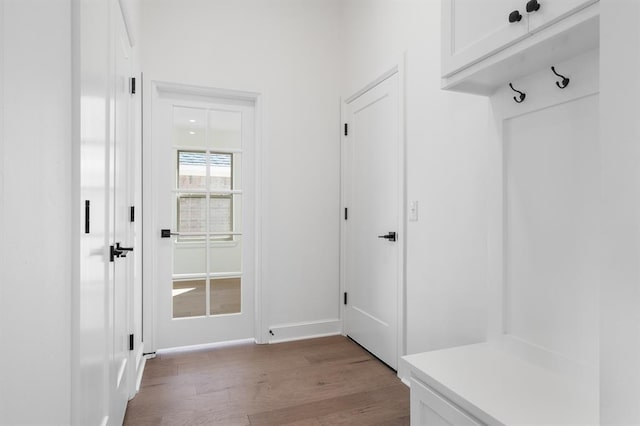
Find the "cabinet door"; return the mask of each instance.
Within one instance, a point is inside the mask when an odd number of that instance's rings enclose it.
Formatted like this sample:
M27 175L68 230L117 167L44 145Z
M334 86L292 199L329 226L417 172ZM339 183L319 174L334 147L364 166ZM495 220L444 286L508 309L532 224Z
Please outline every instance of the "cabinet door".
M534 32L542 29L552 24L585 7L597 2L599 0L538 0L540 7L538 10L527 14L529 19L529 32Z
M526 0L442 0L442 76L446 77L525 37L528 32L527 14L525 10ZM517 9L523 18L518 22L509 23L509 14Z
M478 426L483 424L475 420L445 399L438 395L428 387L416 379L411 378L410 405L410 422L411 426Z

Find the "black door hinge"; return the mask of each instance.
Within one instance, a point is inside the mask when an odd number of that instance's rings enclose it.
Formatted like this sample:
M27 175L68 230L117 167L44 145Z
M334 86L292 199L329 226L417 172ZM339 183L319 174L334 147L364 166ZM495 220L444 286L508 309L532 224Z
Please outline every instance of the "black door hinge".
M344 292L344 302L343 300L344 305L348 305L347 304L348 299L347 292Z
M348 136L348 123L344 123L344 136Z
M135 206L130 206L130 222L135 222Z
M129 350L132 351L134 350L134 334L130 334L129 337Z
M85 227L84 231L86 235L90 233L90 200L85 200Z
M344 220L348 220L348 208L344 208Z
M134 95L135 93L136 95L136 81L135 77L131 77L133 78L130 78L130 94Z

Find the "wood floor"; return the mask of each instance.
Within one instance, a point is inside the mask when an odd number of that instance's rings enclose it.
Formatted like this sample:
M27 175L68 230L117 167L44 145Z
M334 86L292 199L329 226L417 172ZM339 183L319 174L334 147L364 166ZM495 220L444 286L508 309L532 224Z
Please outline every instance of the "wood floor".
M129 402L124 424L129 425L356 425L409 425L409 389L396 377L396 373L346 337L331 337L270 345L241 344L219 348L162 354L147 362L139 395Z
M173 281L173 318L179 318L199 316L204 316L206 312L206 284L205 280L190 280L186 281ZM241 312L241 278L238 277L234 278L219 278L210 280L210 315L215 315L235 313Z

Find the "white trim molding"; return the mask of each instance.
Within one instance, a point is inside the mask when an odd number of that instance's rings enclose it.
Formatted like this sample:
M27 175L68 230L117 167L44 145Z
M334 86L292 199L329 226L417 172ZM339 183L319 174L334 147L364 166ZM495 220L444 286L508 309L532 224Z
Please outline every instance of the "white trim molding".
M153 109L159 95L195 101L214 101L236 105L252 105L254 112L254 138L255 160L253 165L255 194L254 203L254 228L255 232L254 245L254 335L256 343L267 343L268 331L266 317L266 310L262 307L267 301L265 296L269 292L264 286L262 278L264 238L262 234L262 215L264 211L263 203L266 198L263 194L265 175L264 159L265 143L263 118L265 101L263 94L259 92L207 87L159 81L148 78L143 81L144 86L144 127L143 148L144 152L143 181L143 206L153 206L157 196L151 183L153 179L152 170L152 157L153 146L152 123ZM154 222L153 209L144 208L144 275L144 340L149 352L154 353L157 349L156 326L155 322L156 298L153 279L155 266L156 249L154 245L154 238L160 225Z
M402 62L404 62L404 58L403 61L395 65L388 70L379 75L379 76L370 82L347 98L344 102L346 104L350 103L359 97L363 94L375 87L395 74L400 72Z
M275 325L269 328L270 337L268 343L276 343L322 337L338 335L342 334L342 319L332 319L317 321Z

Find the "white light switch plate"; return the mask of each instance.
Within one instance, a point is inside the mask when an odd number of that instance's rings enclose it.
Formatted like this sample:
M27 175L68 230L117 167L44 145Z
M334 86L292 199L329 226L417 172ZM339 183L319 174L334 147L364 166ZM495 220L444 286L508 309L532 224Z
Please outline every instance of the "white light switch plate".
M409 221L417 221L418 219L418 201L411 201L409 204Z

